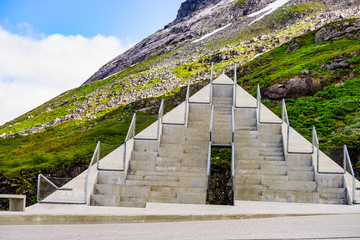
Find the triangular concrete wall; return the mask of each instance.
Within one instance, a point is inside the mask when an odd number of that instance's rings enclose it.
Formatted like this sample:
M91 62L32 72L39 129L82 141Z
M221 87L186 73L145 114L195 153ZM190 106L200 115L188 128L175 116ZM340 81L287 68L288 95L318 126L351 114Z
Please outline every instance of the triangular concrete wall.
M50 201L83 201L84 197L84 184L86 171L85 171L66 184L65 187L74 189L71 191L57 191L51 195L45 200ZM312 144L308 141L292 128L290 128L290 139L289 148L293 151L311 151ZM102 167L122 168L124 145L121 146L99 161ZM257 100L237 84L236 93L236 105L239 107L256 107ZM165 122L183 122L184 117L185 101L178 106L164 115L163 120ZM322 152L320 150L320 165L322 170L331 171L342 171L342 168ZM204 102L209 101L210 92L210 84L209 84L190 97L190 102L195 101ZM86 205L89 205L90 201L89 200L93 187L97 180L97 175L98 171L95 164L91 168L88 180L87 201ZM261 121L268 122L281 122L281 119L272 112L265 106L261 104ZM155 122L137 135L135 137L142 137L146 138L151 137L155 137L157 133L157 122ZM225 75L222 75L212 82L215 84L231 84L234 82ZM345 177L347 188L351 197L352 185L352 180L351 175L347 173ZM127 150L126 167L128 164L133 146L133 138L127 144ZM126 176L126 171L124 172L120 172L118 176L120 183ZM313 165L316 169L316 150L313 155ZM283 132L287 132L287 124L282 123ZM360 182L356 180L356 185L360 186ZM357 199L360 199L360 193L357 193ZM284 146L285 148L287 143L284 139Z

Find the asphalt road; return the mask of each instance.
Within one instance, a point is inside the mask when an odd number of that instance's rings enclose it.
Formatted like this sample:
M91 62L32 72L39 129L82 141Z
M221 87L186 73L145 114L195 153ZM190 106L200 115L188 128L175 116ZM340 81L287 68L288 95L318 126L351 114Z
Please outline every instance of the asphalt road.
M152 223L103 224L83 225L39 225L0 226L0 240L6 240L19 239L24 240L29 239L40 240L57 239L61 240L80 239L154 239L158 240L173 239L224 239L228 240L243 239L360 239L360 215L335 215L329 216L293 217L223 221L180 222Z

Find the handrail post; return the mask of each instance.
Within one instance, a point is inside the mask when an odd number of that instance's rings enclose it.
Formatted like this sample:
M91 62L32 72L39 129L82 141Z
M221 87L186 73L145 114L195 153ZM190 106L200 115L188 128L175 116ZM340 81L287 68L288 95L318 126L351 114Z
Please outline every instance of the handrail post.
M210 103L212 103L212 91L213 83L212 85L213 79L213 61L211 64L211 69L210 84L210 92L209 90L210 94Z
M261 96L259 84L257 84L257 103L258 107L257 105L258 109L258 123L262 122L261 121L260 119L261 103Z
M40 175L42 174L38 174L38 178L37 189L37 202L39 203L40 188Z
M188 112L187 114L188 110L189 106L188 107L189 103L190 85L190 80L189 78L187 85L187 90L186 94L185 107L184 122L185 125L187 125L187 118Z
M234 63L234 80L233 95L233 106L236 106L236 102L237 94L236 90L237 86L237 75L236 71L237 73L236 63Z

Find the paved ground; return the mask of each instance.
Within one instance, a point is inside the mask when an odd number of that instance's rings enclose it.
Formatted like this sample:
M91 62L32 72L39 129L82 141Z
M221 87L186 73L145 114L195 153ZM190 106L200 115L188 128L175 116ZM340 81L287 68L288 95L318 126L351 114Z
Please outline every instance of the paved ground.
M62 239L66 240L75 239L154 239L158 240L167 239L360 239L360 214L350 215L316 216L306 217L292 217L222 221L182 222L155 223L109 224L77 225L40 225L0 226L0 240L27 239L34 239L38 240L47 239Z

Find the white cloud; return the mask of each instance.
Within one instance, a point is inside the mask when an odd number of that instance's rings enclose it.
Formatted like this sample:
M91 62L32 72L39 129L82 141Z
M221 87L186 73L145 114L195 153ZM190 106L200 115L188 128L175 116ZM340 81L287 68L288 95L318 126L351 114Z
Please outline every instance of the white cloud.
M80 85L104 64L121 53L130 45L126 46L119 40L114 37L106 37L99 35L92 38L86 38L80 35L74 36L66 36L59 34L38 37L30 33L26 36L21 36L10 32L4 29L0 25L0 125L21 115L63 92ZM28 25L22 24L25 28Z

